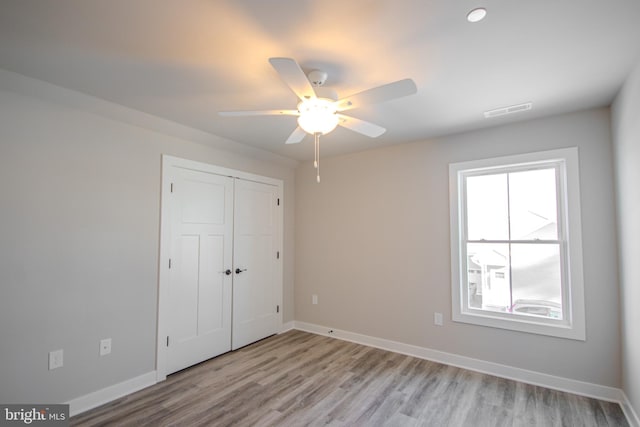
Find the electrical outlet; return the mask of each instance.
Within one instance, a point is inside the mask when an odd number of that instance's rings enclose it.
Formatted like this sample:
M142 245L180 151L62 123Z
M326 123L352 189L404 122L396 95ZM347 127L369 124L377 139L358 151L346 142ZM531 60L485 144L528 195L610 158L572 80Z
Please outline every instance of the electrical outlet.
M313 305L317 305L318 303L318 296L315 294L313 294L312 297L312 303Z
M62 349L58 350L49 352L49 360L48 358L49 366L49 370L51 370L59 368L63 366L63 350Z
M111 338L106 338L108 339L102 339L100 342L100 348L99 352L100 356L102 356L107 355L111 353Z
M434 325L439 326L443 326L443 317L442 313L436 312L434 314Z

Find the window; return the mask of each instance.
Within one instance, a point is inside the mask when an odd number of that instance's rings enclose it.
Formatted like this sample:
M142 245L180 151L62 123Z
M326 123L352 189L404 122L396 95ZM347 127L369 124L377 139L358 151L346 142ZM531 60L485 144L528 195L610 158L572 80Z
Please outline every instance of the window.
M453 320L468 323L581 340L585 340L578 161L577 147L515 156L450 164L450 182Z

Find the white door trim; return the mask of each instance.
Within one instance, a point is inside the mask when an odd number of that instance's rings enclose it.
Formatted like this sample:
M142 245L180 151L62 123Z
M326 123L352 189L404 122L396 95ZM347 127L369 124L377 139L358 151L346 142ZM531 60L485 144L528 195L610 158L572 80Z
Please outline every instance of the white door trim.
M280 201L280 207L277 211L276 221L278 229L276 236L280 255L276 268L276 280L278 287L278 302L280 307L279 318L279 330L282 330L283 299L282 295L283 285L283 208L284 204L283 193L283 181L281 180L240 171L200 162L184 159L168 155L162 155L162 167L160 235L158 287L156 373L156 378L158 382L166 379L166 364L167 354L166 350L167 322L166 316L169 279L169 266L171 234L169 216L169 195L171 191L171 169L175 167L232 177L272 185L277 188L277 194Z

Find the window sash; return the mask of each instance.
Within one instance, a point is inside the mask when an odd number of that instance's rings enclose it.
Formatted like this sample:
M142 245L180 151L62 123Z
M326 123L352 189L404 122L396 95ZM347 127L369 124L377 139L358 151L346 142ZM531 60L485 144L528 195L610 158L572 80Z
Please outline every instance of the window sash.
M459 178L462 183L461 193L459 199L461 203L460 222L463 226L460 238L460 260L462 275L460 283L463 305L463 312L479 314L487 313L508 319L515 318L533 318L546 323L562 325L568 324L569 315L568 284L566 272L567 268L566 245L562 244L566 241L565 232L566 228L565 223L564 207L563 176L565 166L563 160L553 160L524 165L506 165L498 167L481 169L473 171L459 171ZM561 319L511 312L502 312L471 307L469 303L469 276L467 247L469 243L488 244L508 244L510 253L512 244L559 244L560 264L560 288L562 312ZM467 199L467 178L472 177L494 175L507 175L507 199L509 195L509 174L527 171L547 170L553 168L555 177L556 203L556 219L558 239L511 239L512 226L509 198L507 205L508 212L507 220L509 239L468 239L468 212L466 203ZM513 287L512 262L509 258L506 263L509 270L509 298L513 307Z
M467 245L463 245L461 258L463 263L461 269L464 273L460 285L464 307L463 308L464 312L480 314L485 313L498 314L506 318L515 317L538 319L561 325L567 324L567 314L569 306L566 282L564 278L566 269L563 263L563 247L562 242L557 241L544 243L550 246L556 246L559 257L560 279L561 318L544 317L539 315L508 311L504 312L483 308L474 307L470 305L469 285L471 281L469 276L471 272L472 268L469 264L469 257L467 251ZM509 304L504 307L513 308L516 302L523 298L515 298L514 295L518 294L518 285L521 280L514 280L520 275L513 272L513 262L510 260L505 262L505 266L508 271L509 297ZM508 252L512 252L511 244L518 245L529 244L532 242L524 241L512 242L506 241L501 241L496 244L509 245ZM495 244L494 242L481 241L479 244ZM474 244L477 242L469 242Z

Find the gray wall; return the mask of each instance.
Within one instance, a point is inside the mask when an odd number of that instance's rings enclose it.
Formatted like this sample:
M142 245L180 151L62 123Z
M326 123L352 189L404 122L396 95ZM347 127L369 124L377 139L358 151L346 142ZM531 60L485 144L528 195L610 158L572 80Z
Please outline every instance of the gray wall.
M302 163L296 171L296 227L295 316L298 320L572 379L613 387L621 386L619 316L612 153L609 109L597 109L440 138L412 144L381 148L349 155L322 159L322 184L315 184L312 164ZM557 148L579 146L581 182L583 242L586 304L586 342L562 339L451 322L448 163ZM433 326L434 311L445 313L444 327ZM311 305L311 294L318 294L319 305Z
M159 127L176 128L171 124L69 91L5 72L0 74L0 403L53 403L66 401L155 370L161 166L161 154L168 154L285 180L285 270L284 321L293 320L293 261L294 167L257 151L248 156L246 147L237 147L238 154L154 131L88 112L101 110ZM64 348L64 368L47 371L48 351ZM101 359L98 355L99 339L107 337L113 340L113 353ZM211 137L211 144L234 148L235 143Z
M640 63L627 81L612 107L617 188L618 228L622 322L622 347L623 387L637 414L640 414L640 273L638 265L640 258L640 84Z

